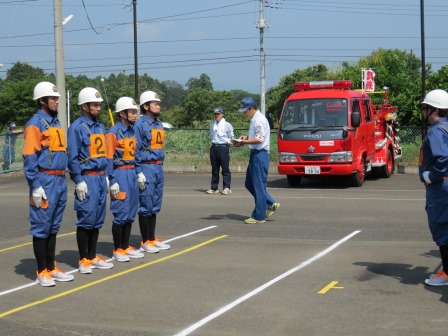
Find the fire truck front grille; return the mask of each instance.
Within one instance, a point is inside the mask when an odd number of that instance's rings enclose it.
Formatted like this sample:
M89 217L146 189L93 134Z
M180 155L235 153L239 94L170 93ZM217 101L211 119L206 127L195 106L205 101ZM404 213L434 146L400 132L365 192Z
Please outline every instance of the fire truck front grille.
M326 157L326 155L318 154L314 155L300 155L301 160L304 161L324 161Z

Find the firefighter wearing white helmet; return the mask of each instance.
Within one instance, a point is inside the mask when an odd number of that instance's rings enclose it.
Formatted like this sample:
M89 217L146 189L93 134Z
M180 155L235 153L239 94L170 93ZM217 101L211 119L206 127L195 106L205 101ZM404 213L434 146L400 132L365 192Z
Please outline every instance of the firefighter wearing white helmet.
M110 209L113 214L112 230L112 234L114 246L113 255L113 259L120 262L128 261L132 258L141 258L145 255L133 247L129 245L131 230L138 208L138 189L135 158L136 142L133 126L136 120L139 107L133 98L127 97L122 97L117 100L115 111L118 115L119 120L108 131L106 136L107 154L107 162L108 160L107 172L110 183Z
M108 190L108 180L106 174L107 163L106 152L105 127L99 120L102 98L98 90L91 87L86 87L79 92L78 103L82 110L81 116L72 123L68 131L68 154L69 160L68 165L70 177L76 185L74 207L77 213L76 230L78 247L80 258L78 266L79 272L84 274L92 273L92 269L98 268L103 269L112 268L113 264L108 262L96 255L96 248L99 232L104 223L106 212L106 202Z
M162 122L159 118L161 114L160 99L157 93L153 91L144 91L140 97L140 105L141 117L136 123L134 128L136 133L137 145L136 157L139 189L139 223L142 239L140 250L143 252L154 253L158 252L163 249L169 249L171 245L161 242L155 235L157 213L161 210L164 180L163 163L165 156L164 146L165 142L165 134Z
M67 149L64 131L57 117L57 111L60 95L55 85L49 82L40 82L35 86L33 97L37 102L38 111L28 122L25 127L25 143L23 151L24 165L24 172L30 188L29 196L30 204L29 220L31 225L30 232L33 238L33 248L37 264L37 283L46 287L55 286L55 281L73 281L73 275L65 274L55 265L55 253L56 237L61 225L63 213L65 209L67 200L67 188L65 174L68 162L67 155Z
M448 93L440 89L429 91L422 103L422 115L425 121L430 125L426 136L423 141L421 148L419 168L419 174L420 180L426 185L426 204L425 208L427 213L428 221L433 240L439 248L442 261L442 269L438 273L431 276L425 280L426 284L436 286L448 285L448 178L448 124L446 116L448 109Z

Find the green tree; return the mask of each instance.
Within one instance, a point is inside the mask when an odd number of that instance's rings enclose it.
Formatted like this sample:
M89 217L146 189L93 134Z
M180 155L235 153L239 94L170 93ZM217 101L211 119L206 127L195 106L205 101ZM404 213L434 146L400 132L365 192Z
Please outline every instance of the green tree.
M34 67L26 63L16 62L7 72L7 76L6 81L13 82L18 82L24 80L31 79L35 79L36 83L41 79L45 78L46 76L44 72L41 68Z
M187 81L186 85L188 89L188 90L197 89L202 89L210 91L213 91L213 86L210 77L206 74L202 73L199 78L193 77L192 77Z
M279 84L270 88L266 94L266 115L270 115L274 120L278 120L282 111L284 102L287 97L294 92L294 83L298 81L310 81L334 79L332 74L325 65L320 64L318 65L309 67L303 70L299 69L295 70L293 73L281 78Z
M0 104L2 107L0 110L0 119L2 124L0 127L3 130L8 123L14 121L20 126L25 125L28 120L37 110L37 106L35 101L33 101L32 96L33 90L36 83L34 79L23 80L5 83L0 92Z
M398 117L402 125L418 125L420 122L420 115L419 110L416 106L416 102L419 101L420 94L421 80L420 74L421 64L420 60L412 53L396 49L381 49L381 48L371 53L371 55L361 58L356 65L351 66L344 62L341 73L343 78L352 80L354 84L354 88L361 88L361 68L371 68L375 71L375 75L376 90L380 90L384 87L389 87L389 102L393 105L398 106Z
M173 108L177 106L182 106L187 93L186 92L181 84L176 81L172 80L168 80L161 83L161 88L164 93L164 97L163 106L164 109L169 109Z

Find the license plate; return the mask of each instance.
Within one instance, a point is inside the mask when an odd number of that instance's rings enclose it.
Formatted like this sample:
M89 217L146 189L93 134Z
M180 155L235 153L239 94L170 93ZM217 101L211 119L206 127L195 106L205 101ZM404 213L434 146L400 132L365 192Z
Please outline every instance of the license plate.
M313 175L317 175L320 174L320 166L305 166L305 174Z

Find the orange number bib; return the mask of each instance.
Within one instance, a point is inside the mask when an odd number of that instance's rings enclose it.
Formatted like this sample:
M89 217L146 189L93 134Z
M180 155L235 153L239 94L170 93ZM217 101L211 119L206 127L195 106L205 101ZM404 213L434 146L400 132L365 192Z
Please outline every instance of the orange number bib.
M95 158L106 157L105 138L104 134L90 134L90 154L91 158Z
M123 139L124 143L124 149L123 156L123 160L127 161L134 160L135 160L135 153L136 139L134 138L127 138Z
M49 148L52 151L66 151L66 143L65 134L62 128L58 128L50 127L48 129L50 141Z
M151 142L151 149L162 149L164 148L165 136L164 130L160 129L151 129L151 133L152 137Z

